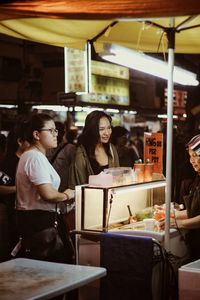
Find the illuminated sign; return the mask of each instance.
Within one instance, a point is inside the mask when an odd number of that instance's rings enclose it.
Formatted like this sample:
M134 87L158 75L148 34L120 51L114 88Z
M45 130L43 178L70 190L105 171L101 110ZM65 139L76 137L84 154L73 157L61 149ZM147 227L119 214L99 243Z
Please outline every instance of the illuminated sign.
M87 52L85 51L79 50L77 49L65 48L65 93L74 92L87 92L88 89L87 84Z
M187 91L179 90L173 90L173 110L174 114L184 114L186 111L186 107ZM165 89L165 107L167 107L167 89Z

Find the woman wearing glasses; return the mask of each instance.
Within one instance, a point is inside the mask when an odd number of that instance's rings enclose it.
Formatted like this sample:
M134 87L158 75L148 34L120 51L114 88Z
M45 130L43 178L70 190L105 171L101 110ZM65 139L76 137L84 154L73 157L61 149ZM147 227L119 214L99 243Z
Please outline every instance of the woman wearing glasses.
M99 174L102 171L107 168L115 167L119 167L119 160L117 152L115 146L110 143L111 134L112 132L112 119L109 115L102 111L95 110L88 114L86 118L85 123L82 134L79 136L77 145L78 147L75 155L75 159L70 168L69 181L68 186L73 189L77 185L85 184L88 183L89 175Z
M60 177L49 162L46 156L46 151L57 146L57 137L58 133L53 120L48 114L36 114L31 117L26 128L26 139L30 144L29 149L20 158L17 170L16 177L17 196L16 203L19 231L21 235L23 248L26 257L67 263L71 262L72 254L68 237L64 234L64 230L61 230L61 220L57 212L57 207L56 203L69 200L74 196L74 192L68 189L63 192L58 192L58 188L60 184ZM40 233L46 229L55 227L55 216L58 223L59 234L62 240L59 247L55 246L53 238L49 236L50 241L46 241L46 235L42 241ZM52 253L47 248L52 248ZM53 251L54 245L56 251ZM47 253L44 255L44 249ZM66 247L62 246L62 242Z

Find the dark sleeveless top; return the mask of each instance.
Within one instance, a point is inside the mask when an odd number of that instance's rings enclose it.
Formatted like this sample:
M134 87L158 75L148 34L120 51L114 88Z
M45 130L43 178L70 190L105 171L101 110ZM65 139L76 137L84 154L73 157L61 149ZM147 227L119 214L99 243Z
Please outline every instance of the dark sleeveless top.
M100 166L98 162L95 160L90 160L91 166L95 175L97 175L103 171L104 171L104 169L108 168L108 164L103 166Z
M184 197L185 205L187 210L188 218L192 218L196 216L200 215L200 177L198 174L190 187L190 191L188 195ZM200 259L200 227L196 229L190 229L188 232L188 243L190 250L191 254L191 258L197 260L195 259Z

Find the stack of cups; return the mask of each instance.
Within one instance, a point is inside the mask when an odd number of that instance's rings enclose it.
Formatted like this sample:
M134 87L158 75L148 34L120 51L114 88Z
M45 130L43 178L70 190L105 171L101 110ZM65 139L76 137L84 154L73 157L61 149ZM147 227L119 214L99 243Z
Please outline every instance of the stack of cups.
M135 163L134 166L134 168L136 176L136 180L138 183L152 181L153 167L153 163L145 163L147 164L139 163Z
M144 176L145 172L145 164L141 163L135 163L134 166L134 168L136 176L136 182L140 183L145 181L145 176L144 178L145 174Z
M146 183L148 181L152 181L153 169L154 166L153 163L148 163L146 164L145 165L145 171L144 175Z

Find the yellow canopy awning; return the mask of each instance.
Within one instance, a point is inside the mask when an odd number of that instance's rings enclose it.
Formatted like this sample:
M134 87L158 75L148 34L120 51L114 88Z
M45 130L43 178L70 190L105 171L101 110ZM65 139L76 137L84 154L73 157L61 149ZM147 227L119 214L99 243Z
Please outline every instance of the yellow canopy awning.
M130 21L124 20L116 21L112 27L113 21L111 20L82 20L38 18L26 18L24 19L16 19L0 21L0 32L4 34L19 38L61 47L65 47L83 49L87 40L93 40L96 48L97 52L101 51L101 46L103 42L118 44L130 48L145 52L160 52L167 51L167 37L164 31L169 25L169 18L153 19L149 19L148 22L151 21L162 27L155 27L147 23L143 20L137 21ZM191 27L191 29L181 31L176 33L175 38L175 53L200 53L200 27L194 27L200 25L200 16L197 16L187 24L185 26ZM187 17L175 17L175 26L182 23ZM99 34L104 31L106 31L101 35ZM98 35L100 36L96 39Z
M177 17L177 16L196 15L200 12L200 0L175 0L171 1L165 0L109 0L100 0L96 1L90 0L67 0L63 1L12 1L9 3L1 4L0 15L0 33L12 36L17 38L24 39L56 46L83 49L87 40L92 40L95 44L96 50L100 51L104 42L116 44L146 52L162 52L167 50L167 42L165 32L165 28L169 26L169 16L175 16L176 25L182 23L187 17ZM175 53L200 53L200 28L195 26L200 26L200 17L198 16L185 25L192 27L190 30L183 30L176 33ZM146 20L159 24L160 28L145 23Z

